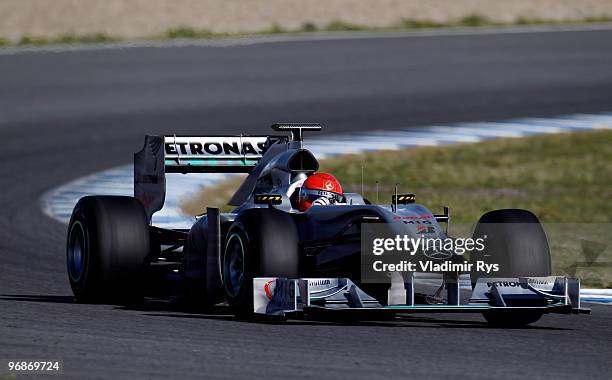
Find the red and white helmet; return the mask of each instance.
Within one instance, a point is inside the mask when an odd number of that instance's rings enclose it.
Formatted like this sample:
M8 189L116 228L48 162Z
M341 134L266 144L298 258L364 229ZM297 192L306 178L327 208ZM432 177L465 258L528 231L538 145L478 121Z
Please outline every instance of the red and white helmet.
M309 176L304 182L299 192L298 201L298 209L301 211L305 211L310 208L313 204L332 204L342 202L343 198L343 191L340 184L335 177L327 173L316 173Z

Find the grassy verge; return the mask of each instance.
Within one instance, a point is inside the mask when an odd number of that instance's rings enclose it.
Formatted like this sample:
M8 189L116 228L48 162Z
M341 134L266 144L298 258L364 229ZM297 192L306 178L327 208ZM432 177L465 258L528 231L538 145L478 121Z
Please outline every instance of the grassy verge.
M76 34L66 34L51 38L40 37L24 36L16 43L12 44L9 41L0 39L0 46L28 46L35 45L39 46L44 45L71 44L90 44L116 42L121 41L121 38L111 36L101 33L97 33L95 34L78 35ZM1 42L4 41L4 44Z
M136 40L205 39L251 36L258 35L285 34L297 34L317 32L364 31L393 31L427 29L448 28L461 28L495 26L509 27L519 25L547 25L580 24L612 22L612 17L593 17L576 20L555 20L524 18L519 18L512 22L498 22L479 15L475 14L447 22L437 22L432 20L414 19L404 19L396 25L391 25L387 27L375 28L339 21L333 21L325 25L318 25L312 22L305 22L300 28L288 29L274 23L269 29L253 33L223 33L202 29L197 29L189 27L181 27L169 30L165 34L143 38ZM24 36L18 41L10 41L0 37L0 46L21 46L67 44L87 44L126 41L118 36L111 36L101 33L83 35L66 34L51 38L38 36Z
M612 261L611 253L612 239L609 235L612 224L612 130L540 136L518 139L503 139L473 144L431 147L343 156L322 161L320 170L332 173L340 180L345 191L361 192L362 186L361 178L362 166L364 171L363 194L374 203L378 197L381 204L390 202L395 183L399 183L400 191L415 193L418 202L439 213L445 204L451 208L453 224L466 231L484 213L490 210L504 208L522 208L532 210L543 222L550 240L555 273L572 274L573 269L589 286L612 286L612 269L597 265L572 269L574 263L586 260L581 256L582 248L581 239L595 241L610 240L608 247L597 261ZM207 205L222 206L242 181L238 178L223 183L216 188L208 189L184 205L183 210L192 214L200 213Z
M380 201L389 201L395 183L400 183L400 191L416 193L418 201L434 210L440 210L443 205L449 205L455 212L454 220L460 222L473 222L483 213L494 208L525 208L535 211L545 223L612 223L612 131L596 131L579 133L538 136L521 139L503 139L480 143L373 153L356 156L346 156L322 162L322 170L333 172L350 191L361 191L361 164L365 170L364 183L365 196L372 200L376 198L375 188L378 180Z

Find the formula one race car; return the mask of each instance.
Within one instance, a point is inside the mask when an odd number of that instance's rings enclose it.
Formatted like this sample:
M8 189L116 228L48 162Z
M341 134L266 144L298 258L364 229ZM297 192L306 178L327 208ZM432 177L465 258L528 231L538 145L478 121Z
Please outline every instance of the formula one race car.
M316 176L319 165L313 154L303 147L303 132L321 130L318 124L274 124L273 129L280 132L289 132L291 136L146 136L144 148L134 156L134 196L89 196L81 198L75 207L69 224L67 244L67 269L74 295L81 302L126 301L153 291L164 291L164 280L179 279L183 299L190 303L213 305L227 302L239 316L250 317L258 314L291 317L326 315L339 316L388 317L400 313L465 312L480 313L493 325L525 325L536 321L545 313L589 313L580 304L580 285L577 279L552 276L547 238L537 218L531 212L516 209L491 211L481 217L474 232L474 238L486 237L488 249L495 250L494 255L484 253L484 262L493 256L500 271L485 275L475 270L447 269L442 273L435 292L425 295L414 290L418 281L412 271L396 272L371 282L364 278L364 267L371 256L363 242L363 231L372 226L384 226L392 235L416 238L424 236L446 239L450 213L445 206L443 214L435 215L416 202L413 194L392 194L389 204L374 205L357 193L344 193L332 176ZM249 173L229 203L237 208L228 214L211 207L189 229L163 228L151 225L152 216L164 206L166 173L211 173ZM469 261L452 249L439 248L433 252L420 249L415 255L437 264L452 263L455 269ZM462 294L459 277L470 273L472 288L468 299Z

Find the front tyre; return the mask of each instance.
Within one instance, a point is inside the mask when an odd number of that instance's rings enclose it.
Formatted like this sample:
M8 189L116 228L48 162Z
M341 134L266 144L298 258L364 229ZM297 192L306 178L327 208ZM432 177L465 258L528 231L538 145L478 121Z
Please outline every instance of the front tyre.
M478 254L479 258L488 263L498 263L500 270L494 276L500 278L533 277L543 277L551 275L551 261L547 237L537 217L532 213L526 210L516 209L505 209L488 212L481 217L476 227L473 235L474 239L483 238L485 242L485 250ZM482 314L490 325L502 327L521 327L538 321L542 317L542 312L518 312L510 310L495 311ZM471 280L474 285L480 276L491 276L484 273L471 272ZM470 261L475 264L475 258L471 256Z
M144 272L149 261L150 244L148 218L140 202L133 197L115 196L88 196L80 199L74 209L69 223L66 256L69 281L74 294L79 302L99 302L104 301L113 302L131 300L140 295L143 287Z
M222 279L226 297L230 305L239 317L250 317L253 313L253 277L266 277L297 278L299 273L298 235L294 221L289 214L275 209L262 209L246 210L233 223L226 236L221 262Z

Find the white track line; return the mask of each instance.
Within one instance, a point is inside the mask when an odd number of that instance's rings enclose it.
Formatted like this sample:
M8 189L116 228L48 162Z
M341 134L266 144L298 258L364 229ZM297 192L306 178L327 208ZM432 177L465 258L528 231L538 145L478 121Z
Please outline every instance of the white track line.
M453 131L459 133L463 133L470 136L484 137L492 139L493 138L505 138L522 137L526 134L520 131L515 131L505 128L490 128L486 129L482 128L476 123L460 123L455 126L434 126L430 128L434 132L446 132Z

